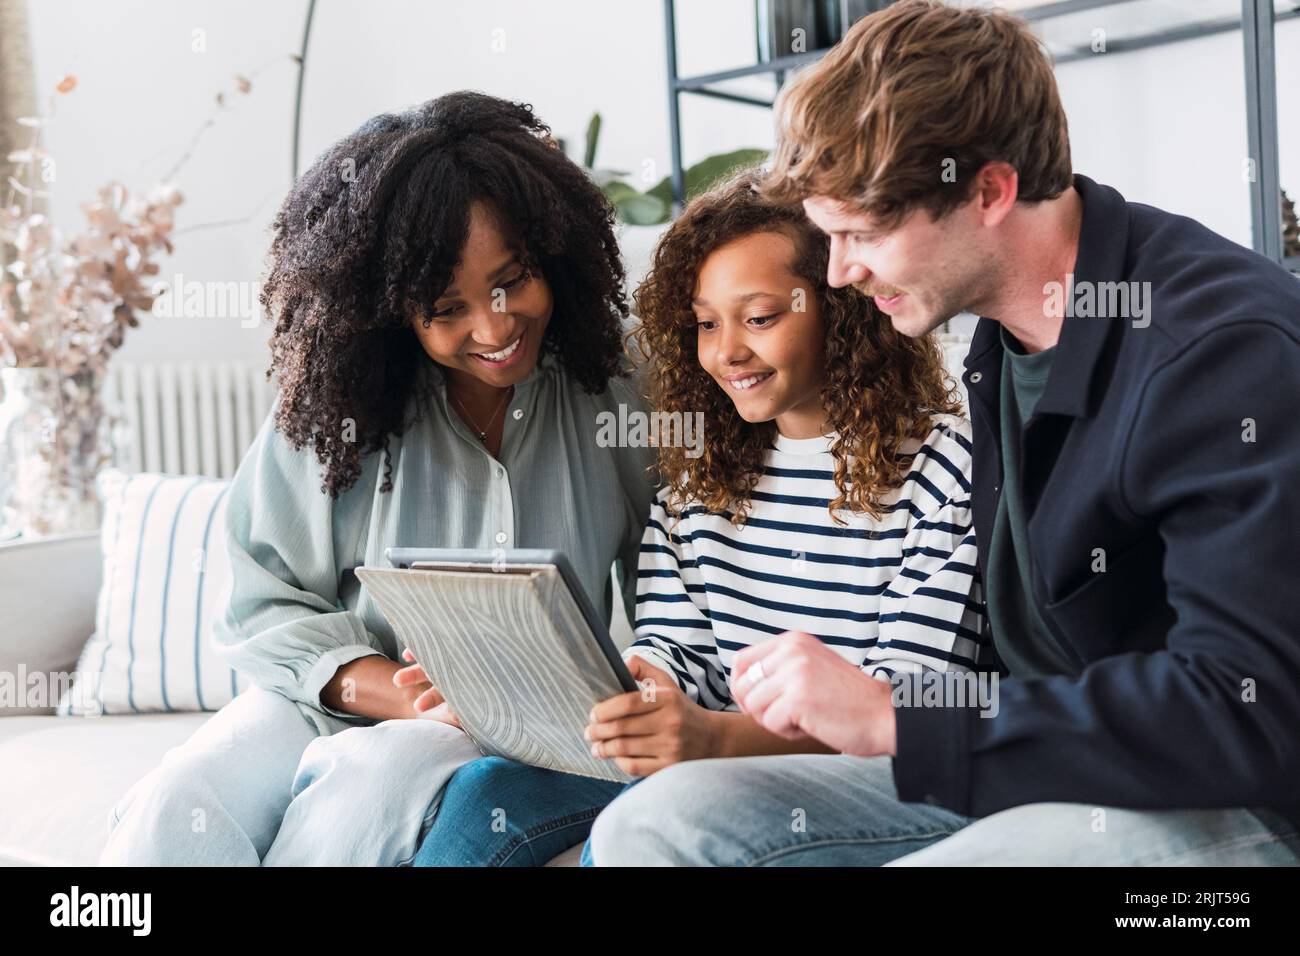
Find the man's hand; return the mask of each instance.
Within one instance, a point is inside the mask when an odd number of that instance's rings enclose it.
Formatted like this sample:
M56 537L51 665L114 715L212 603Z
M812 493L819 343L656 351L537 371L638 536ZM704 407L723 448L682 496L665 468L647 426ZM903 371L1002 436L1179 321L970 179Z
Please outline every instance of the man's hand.
M642 687L641 691L624 693L601 702L591 711L591 722L585 732L594 756L612 758L621 769L635 776L644 776L677 762L715 756L715 727L712 713L694 702L682 692L670 675L639 657L627 658L628 669Z
M896 728L890 685L867 675L813 636L800 632L786 632L770 641L744 649L734 659L731 687L732 697L764 729L790 740L807 734L843 753L864 756L896 753Z
M404 715L408 717L424 717L441 721L460 728L459 720L438 690L431 683L409 649L404 649L402 656L409 666L401 668L394 672L392 679L394 686L405 689L412 711Z

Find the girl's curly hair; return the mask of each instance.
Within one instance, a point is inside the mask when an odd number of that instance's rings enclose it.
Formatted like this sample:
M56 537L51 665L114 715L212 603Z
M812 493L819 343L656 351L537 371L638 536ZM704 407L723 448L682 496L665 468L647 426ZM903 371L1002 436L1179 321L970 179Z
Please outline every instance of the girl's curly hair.
M269 376L277 375L280 397L274 424L298 449L310 441L323 468L323 490L335 498L357 482L365 455L384 450L383 492L392 489L389 435L402 433L425 410L428 397L421 375L433 366L409 324L410 316L430 309L450 280L467 236L470 207L484 202L552 288L554 308L541 346L589 393L602 392L611 377L625 374L620 331L628 313L624 272L614 231L614 210L587 174L563 154L530 106L463 90L443 96L405 112L375 116L323 154L296 183L274 219L269 272L259 297L264 311L274 318Z
M779 232L791 237L797 250L792 270L809 283L819 302L823 324L826 379L820 394L830 423L839 434L830 451L838 458L835 479L839 494L829 507L833 520L844 523L836 512L844 508L880 517L882 495L901 484L911 459L900 450L907 439L927 436L935 414L960 412L955 385L945 371L940 350L932 337L910 338L898 332L870 300L851 287L832 289L827 280L829 241L796 207L776 204L760 195L758 171L748 170L692 201L657 245L650 272L635 294L635 310L641 323L629 336L648 359L645 377L653 407L664 412L704 413L704 452L692 459L683 447L660 446L660 469L670 483L669 508L678 514L690 499L741 524L748 510L750 494L762 472L764 452L775 434L775 422L749 424L697 359L697 321L691 307L699 272L708 255L725 244L758 232Z

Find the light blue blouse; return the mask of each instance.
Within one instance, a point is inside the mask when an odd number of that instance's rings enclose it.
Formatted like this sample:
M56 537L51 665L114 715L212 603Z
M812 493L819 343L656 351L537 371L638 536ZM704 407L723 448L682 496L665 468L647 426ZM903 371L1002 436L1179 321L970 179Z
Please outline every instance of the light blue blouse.
M358 482L334 500L321 490L322 469L309 444L296 452L268 417L231 483L225 529L233 576L228 610L213 628L217 649L233 668L255 683L298 702L306 717L325 733L321 712L347 717L321 703L320 691L341 665L373 653L400 660L400 642L353 572L358 565L388 566L383 553L388 547L553 548L564 552L596 607L612 613L611 576L614 564L629 620L634 620L639 545L656 486L653 448L602 447L597 437L601 412L646 410L635 378L613 379L604 392L591 396L561 371L553 357L544 355L530 375L518 385L506 412L499 460L493 457L449 406L443 371L430 360L419 385L433 392L428 412L401 436L391 436L393 489L382 494L383 452L366 456Z

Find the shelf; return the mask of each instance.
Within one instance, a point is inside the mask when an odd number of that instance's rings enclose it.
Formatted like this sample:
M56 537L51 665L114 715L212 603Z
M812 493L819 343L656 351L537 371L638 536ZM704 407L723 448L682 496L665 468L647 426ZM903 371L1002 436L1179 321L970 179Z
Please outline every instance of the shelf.
M1166 45L1232 31L1242 32L1248 131L1247 156L1257 158L1259 175L1251 184L1251 216L1255 250L1300 273L1300 257L1282 258L1280 211L1275 200L1279 184L1274 48L1274 27L1277 22L1300 18L1300 0L1020 0L959 0L960 7L999 6L1025 19L1059 65ZM664 0L669 104L671 183L674 214L681 209L685 188L681 145L680 100L683 93L769 109L776 98L718 88L721 83L752 77L773 76L779 89L786 73L817 61L826 51L821 49L711 73L682 77L677 72L675 0ZM1094 30L1104 29L1105 53L1093 51Z
M1093 30L1105 30L1105 54L1111 55L1178 43L1242 29L1242 0L1065 0L1060 2L1035 5L1017 12L1032 23L1035 32L1043 41L1058 66L1100 55L1092 49ZM1300 16L1300 0L1273 0L1275 22Z
M783 72L795 69L816 61L824 55L825 49L776 58L759 64L685 78L672 78L672 84L676 90L688 92L698 92L702 88L716 83L745 77Z
M1001 6L1030 22L1058 65L1098 56L1091 48L1091 31L1098 26L1106 30L1106 53L1113 54L1134 51L1242 29L1241 0L1053 0L1049 2L1018 2L1012 0L975 0L962 6ZM721 71L687 77L670 76L670 86L677 91L716 97L757 106L772 106L772 100L710 89L715 84L736 79L788 72L818 60L827 50L821 49ZM1300 0L1274 0L1274 22L1300 18ZM669 13L675 23L675 2L665 0ZM1072 42L1066 38L1085 36L1088 42Z

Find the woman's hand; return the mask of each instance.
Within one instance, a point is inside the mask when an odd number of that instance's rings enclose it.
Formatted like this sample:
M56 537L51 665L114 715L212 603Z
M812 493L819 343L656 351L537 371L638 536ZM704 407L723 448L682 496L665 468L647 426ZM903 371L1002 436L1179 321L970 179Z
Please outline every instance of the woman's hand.
M402 657L409 665L394 672L392 679L394 685L405 690L413 713L405 715L438 720L460 728L459 720L438 690L433 685L409 649L403 649Z
M644 776L677 762L716 756L714 715L688 698L666 672L635 656L627 660L628 669L642 687L640 691L624 693L601 702L593 708L585 736L592 744L592 755L613 759L622 770L635 776Z

